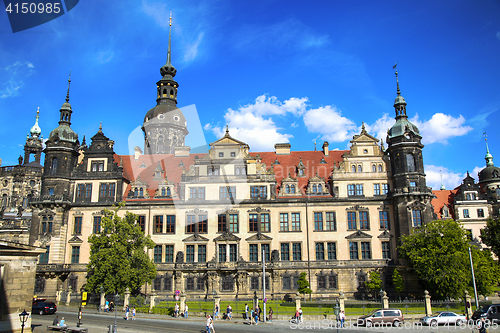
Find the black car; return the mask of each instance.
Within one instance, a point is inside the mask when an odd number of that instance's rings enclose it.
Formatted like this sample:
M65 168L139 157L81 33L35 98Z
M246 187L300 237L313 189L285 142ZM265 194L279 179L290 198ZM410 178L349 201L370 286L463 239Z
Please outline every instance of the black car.
M40 301L34 301L32 307L32 314L37 313L41 315L46 314L52 314L56 312L57 311L57 307L55 303L54 302Z
M482 318L484 318L490 322L491 323L499 322L500 320L500 304L492 304L490 305L484 305L483 307L479 308L473 313L472 318L474 320L478 320Z

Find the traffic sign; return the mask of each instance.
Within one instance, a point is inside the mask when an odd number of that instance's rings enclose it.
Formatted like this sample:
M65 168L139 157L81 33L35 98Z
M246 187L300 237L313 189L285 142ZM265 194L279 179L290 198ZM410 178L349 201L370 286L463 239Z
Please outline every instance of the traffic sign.
M180 293L179 289L178 291L177 289L175 292L176 295L179 295Z
M176 295L175 298L176 301L178 301L180 297L178 296L180 295Z

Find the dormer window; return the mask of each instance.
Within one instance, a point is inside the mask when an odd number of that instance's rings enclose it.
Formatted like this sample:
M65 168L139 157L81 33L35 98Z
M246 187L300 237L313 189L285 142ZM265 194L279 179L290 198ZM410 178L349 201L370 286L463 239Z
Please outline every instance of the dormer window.
M209 167L208 170L208 175L219 175L219 167Z
M298 174L300 176L304 176L304 170L303 169L299 169Z
M362 172L362 166L360 165L358 165L358 172Z
M104 161L92 161L91 164L91 171L94 172L104 171Z
M161 190L161 196L166 196L166 189L163 187Z
M354 165L353 164L351 168L353 173L357 172L356 171L356 166Z
M466 193L466 200L476 200L476 193L472 192L468 192L470 193Z

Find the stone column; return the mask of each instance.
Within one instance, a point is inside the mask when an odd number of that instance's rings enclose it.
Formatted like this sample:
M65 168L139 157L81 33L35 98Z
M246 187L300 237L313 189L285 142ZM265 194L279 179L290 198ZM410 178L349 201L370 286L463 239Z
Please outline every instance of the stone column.
M340 290L339 297L339 303L340 311L345 311L345 296L343 292L341 291Z
M471 318L472 314L471 300L471 296L469 294L467 290L465 290L465 295L464 300L465 298L465 304L466 316L468 320Z
M68 306L70 305L71 297L72 289L71 285L68 289L66 296L66 301L65 305Z
M62 290L59 290L59 288L56 292L56 305L60 305L61 300Z
M383 293L382 299L383 309L389 309L389 297L388 297L386 292L384 290Z
M296 307L296 311L300 309L301 307L301 298L299 293L297 292L295 297Z
M105 302L105 292L103 292L105 291L101 292L100 297L100 312L104 312Z
M184 313L185 307L186 295L184 291L181 291L180 296L180 302L179 309L179 313Z
M424 294L425 308L425 312L426 316L430 316L432 314L431 301L431 296L430 296L428 291L426 290L425 289Z
M129 304L129 300L131 292L130 292L128 287L127 287L125 292L124 295L124 303L123 310L124 312L126 308Z
M150 304L149 313L152 313L153 311L154 306L155 308L155 300L157 296L157 295L154 289L151 289L150 298Z

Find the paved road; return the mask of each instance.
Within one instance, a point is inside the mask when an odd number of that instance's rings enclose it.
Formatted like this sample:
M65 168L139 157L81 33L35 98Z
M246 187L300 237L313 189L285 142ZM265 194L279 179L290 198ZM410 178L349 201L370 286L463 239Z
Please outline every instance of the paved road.
M117 320L119 333L129 333L144 332L149 333L172 332L190 332L205 333L205 319L198 317L176 319L163 316L138 314L137 321L124 321L122 313ZM266 332L281 333L294 331L309 332L327 331L336 332L336 328L328 321L305 322L299 325L292 325L286 321L275 321L271 323L260 323L256 326L252 326L241 320L232 322L222 321L216 321L214 326L217 333L254 332ZM353 325L344 329L339 329L339 332L365 333L370 332L376 333L395 332L420 332L439 333L452 332L477 333L477 329L473 331L471 327L443 327L435 328L416 326L408 321L404 327L397 328L387 327L359 328ZM88 328L90 333L108 333L108 325L114 324L114 316L110 314L103 314L92 313L83 315L82 326ZM35 314L32 318L33 333L48 333L47 325L51 325L55 315L49 315L41 316ZM58 311L59 318L64 316L69 326L74 327L78 321L76 311ZM500 332L500 328L492 328L489 332Z

